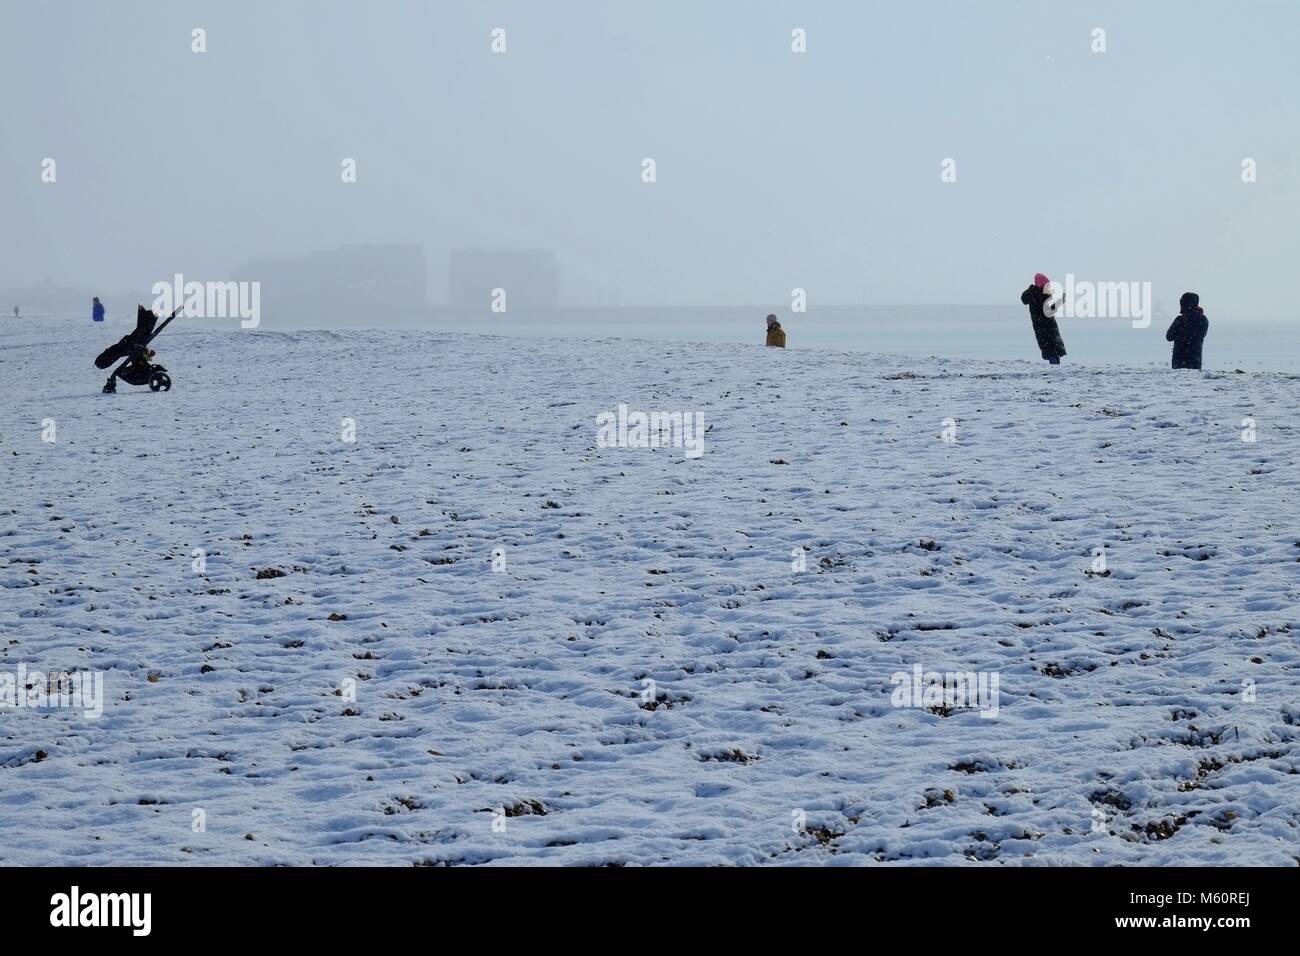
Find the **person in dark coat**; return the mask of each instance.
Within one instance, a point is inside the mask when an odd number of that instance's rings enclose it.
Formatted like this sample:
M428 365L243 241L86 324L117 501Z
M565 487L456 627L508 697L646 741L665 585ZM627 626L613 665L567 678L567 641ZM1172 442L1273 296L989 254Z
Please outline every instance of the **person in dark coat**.
M103 322L105 317L105 309L98 297L94 297L92 305L92 321L97 322Z
M1055 317L1055 308L1051 301L1051 293L1047 290L1050 281L1046 275L1039 273L1034 276L1034 283L1022 293L1021 302L1029 307L1032 326L1042 358L1054 365L1060 365L1060 359L1067 354Z
M1202 369L1202 346L1208 331L1209 322L1199 304L1199 297L1196 293L1186 292L1180 298L1180 314L1176 317L1166 333L1166 339L1173 343L1171 367L1175 369Z

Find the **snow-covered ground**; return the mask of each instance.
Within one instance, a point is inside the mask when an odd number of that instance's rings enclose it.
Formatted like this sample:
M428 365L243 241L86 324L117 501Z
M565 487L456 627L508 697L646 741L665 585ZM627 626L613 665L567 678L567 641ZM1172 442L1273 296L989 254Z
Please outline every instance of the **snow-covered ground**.
M0 671L102 671L105 711L0 707L0 857L2 864L711 864L1031 863L1293 864L1300 859L1300 503L1296 376L908 359L745 345L523 340L426 333L168 331L156 343L177 387L167 395L128 387L104 397L91 358L124 329L0 325ZM704 452L597 446L597 417L625 402L632 410L702 412ZM893 706L896 672L970 670L998 683L997 710Z

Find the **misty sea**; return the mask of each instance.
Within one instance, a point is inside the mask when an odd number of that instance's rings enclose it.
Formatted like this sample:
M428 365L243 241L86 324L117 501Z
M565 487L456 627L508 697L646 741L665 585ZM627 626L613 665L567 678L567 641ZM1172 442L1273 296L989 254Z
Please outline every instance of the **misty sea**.
M1040 360L1025 307L1016 306L861 306L823 307L800 314L776 312L787 332L788 347L888 353L921 357ZM525 337L612 338L708 342L764 342L766 310L761 307L615 307L561 310L548 314L434 313L433 326L442 329ZM1204 348L1205 369L1300 372L1300 321L1216 317L1211 305L1206 307L1211 324ZM1147 328L1134 328L1130 319L1059 319L1068 354L1064 363L1094 366L1169 366L1171 348L1164 335L1173 316L1155 315ZM392 323L401 327L424 324L415 316Z

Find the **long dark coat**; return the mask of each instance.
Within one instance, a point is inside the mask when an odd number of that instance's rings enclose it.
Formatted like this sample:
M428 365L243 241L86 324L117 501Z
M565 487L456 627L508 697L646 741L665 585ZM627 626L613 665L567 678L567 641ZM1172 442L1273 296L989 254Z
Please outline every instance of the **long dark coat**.
M1031 321L1037 344L1044 359L1064 357L1067 353L1057 323L1053 315L1049 313L1050 293L1045 289L1031 284L1022 294L1021 302L1029 307Z
M1207 334L1209 323L1205 315L1194 306L1190 306L1183 309L1170 326L1166 334L1166 339L1173 343L1171 367L1175 369L1202 369L1202 344Z

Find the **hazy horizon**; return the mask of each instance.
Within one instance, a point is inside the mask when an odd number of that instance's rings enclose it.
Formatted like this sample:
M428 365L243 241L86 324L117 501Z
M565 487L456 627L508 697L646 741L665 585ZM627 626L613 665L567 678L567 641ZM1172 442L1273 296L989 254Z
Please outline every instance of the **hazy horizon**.
M0 155L5 221L0 290L51 282L118 295L174 276L223 281L251 262L358 244L418 244L426 255L429 304L447 300L447 256L463 248L551 250L559 266L561 303L572 306L723 306L752 302L778 313L803 288L810 306L1012 304L1035 271L1098 281L1149 281L1166 308L1194 288L1213 317L1294 318L1288 282L1300 245L1293 224L1300 198L1293 50L1300 8L1284 2L1092 4L1085 10L1017 2L924 2L891 7L834 2L811 9L794 2L635 5L393 2L367 7L338 2L93 4L79 0L0 9L0 73L6 92ZM340 180L343 160L356 159L357 182ZM942 162L955 159L957 182L941 182ZM794 29L806 30L806 53L791 52ZM656 181L642 182L642 159L655 159ZM193 29L205 29L206 52L192 52ZM1242 182L1243 160L1256 162L1257 182ZM505 29L506 53L492 52L495 28ZM44 160L56 160L57 180L42 182ZM1093 52L1094 28L1105 29L1106 52Z

